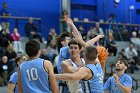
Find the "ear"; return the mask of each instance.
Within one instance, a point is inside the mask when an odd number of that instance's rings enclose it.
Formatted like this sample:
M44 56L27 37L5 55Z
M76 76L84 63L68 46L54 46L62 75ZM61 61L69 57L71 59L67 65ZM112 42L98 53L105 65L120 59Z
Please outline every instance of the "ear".
M63 41L61 41L61 44L64 45L66 43Z
M124 67L126 71L127 67L127 66Z
M81 53L83 49L83 46L80 50Z
M82 54L85 61L86 58L85 55L84 51Z
M41 50L39 50L37 55L40 56L41 52Z

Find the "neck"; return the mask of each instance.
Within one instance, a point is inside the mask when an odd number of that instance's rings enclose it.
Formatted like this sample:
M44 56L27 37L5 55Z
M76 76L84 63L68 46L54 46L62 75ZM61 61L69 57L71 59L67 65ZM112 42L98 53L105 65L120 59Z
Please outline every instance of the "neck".
M125 73L124 72L124 71L116 71L116 73L119 77L120 76Z
M71 60L75 62L80 62L81 60L80 59L80 55L76 56L78 57L72 57Z
M94 61L85 61L87 65L88 64L94 64L94 65L98 63Z
M36 56L34 57L29 57L29 60L33 60L39 58Z

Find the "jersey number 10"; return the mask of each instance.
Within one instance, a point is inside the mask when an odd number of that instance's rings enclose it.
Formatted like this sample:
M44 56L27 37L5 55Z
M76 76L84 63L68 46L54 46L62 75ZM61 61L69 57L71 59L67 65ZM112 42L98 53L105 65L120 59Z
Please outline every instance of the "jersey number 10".
M36 68L30 68L32 69L27 69L26 71L28 78L29 81L33 80L37 80L38 79L38 75L37 70Z

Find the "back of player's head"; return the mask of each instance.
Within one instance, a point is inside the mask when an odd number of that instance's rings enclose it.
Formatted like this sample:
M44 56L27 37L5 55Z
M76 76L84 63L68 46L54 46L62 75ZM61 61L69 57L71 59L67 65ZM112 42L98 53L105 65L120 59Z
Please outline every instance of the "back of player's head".
M65 42L68 36L68 38L71 38L71 33L67 32L63 32L61 35L57 36L56 40L57 42L58 49L60 49L62 47L63 47L62 41L63 42Z
M71 37L71 33L67 32L63 32L60 36L60 41L64 41L66 37Z
M120 61L121 62L122 62L126 65L124 66L128 66L128 62L123 58L118 58L116 62L116 63Z
M23 55L21 55L17 57L16 56L15 61L18 67L18 62L22 61L26 61L28 59Z
M27 42L25 46L25 50L28 56L31 57L37 56L38 52L40 49L40 43L36 40L31 40Z
M87 60L91 61L95 61L95 60L97 57L98 52L97 51L96 47L92 46L87 46L84 51L85 56Z
M83 48L82 47L82 46L76 39L72 39L68 44L69 47L71 44L76 45L78 45L79 49Z

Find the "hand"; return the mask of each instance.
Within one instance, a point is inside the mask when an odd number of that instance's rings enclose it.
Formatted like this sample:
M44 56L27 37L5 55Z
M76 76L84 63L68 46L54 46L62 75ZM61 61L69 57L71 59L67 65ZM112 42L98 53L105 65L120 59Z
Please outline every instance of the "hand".
M119 83L118 77L117 74L113 74L115 82L118 83Z
M76 31L73 31L72 34L77 41L78 41L84 48L86 44L85 43L80 32Z
M104 37L104 35L100 35L96 36L95 38L93 38L90 40L86 42L86 46L91 46L100 39Z
M69 24L73 24L73 22L69 17L67 14L65 17L64 15L64 21Z
M104 37L104 35L98 35L97 38L100 39Z

